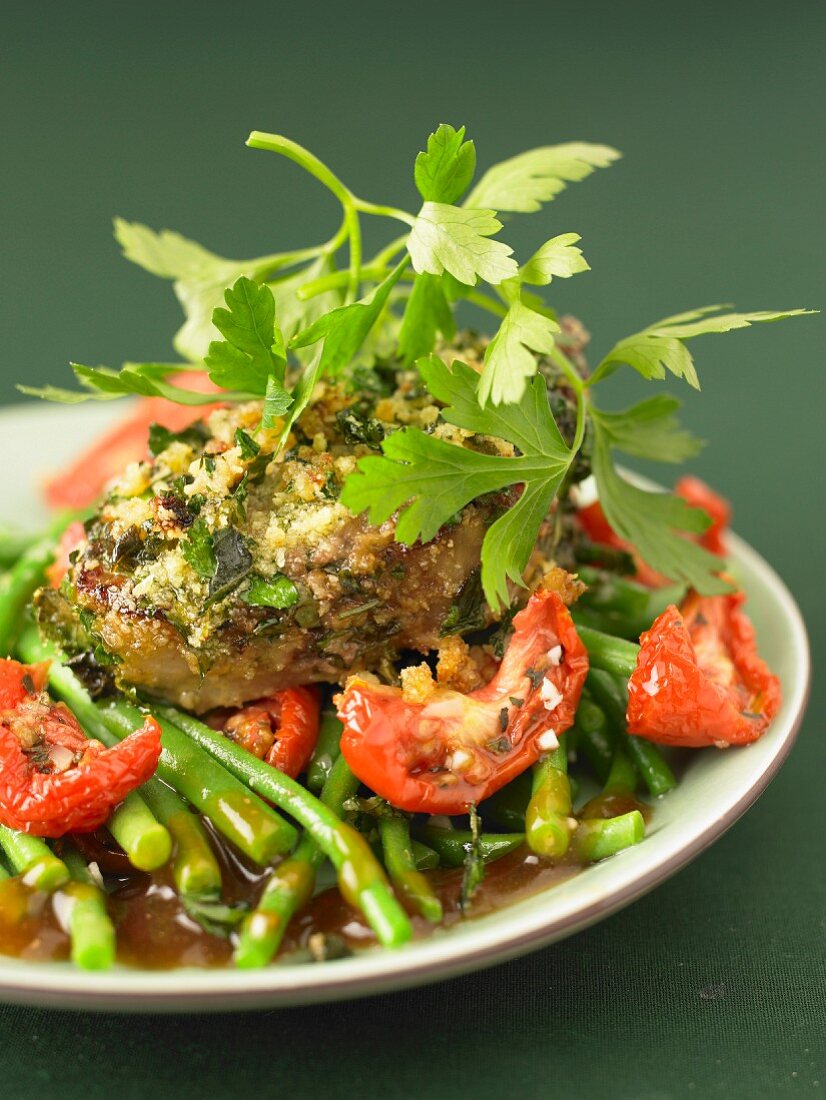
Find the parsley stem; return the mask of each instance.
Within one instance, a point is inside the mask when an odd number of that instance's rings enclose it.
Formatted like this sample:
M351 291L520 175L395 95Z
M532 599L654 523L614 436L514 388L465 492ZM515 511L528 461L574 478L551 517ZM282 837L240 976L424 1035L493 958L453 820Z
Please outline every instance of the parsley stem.
M357 209L352 203L348 202L345 206L345 221L349 237L350 258L347 297L348 302L355 301L359 296L359 288L361 280L362 247L360 222Z
M343 229L328 244L335 244L335 248L327 247L326 251L333 251L343 243L345 238L349 238L350 258L347 296L349 300L356 300L361 279L362 246L358 210L370 205L357 200L346 186L324 163L302 146L281 135L253 131L247 140L247 146L275 152L286 157L303 168L326 187L340 202L344 211ZM316 255L325 250L324 246L312 254Z
M304 284L297 293L298 300L305 301L331 290L339 288L347 284L350 278L350 273L344 270L333 272ZM361 281L381 282L389 274L387 265L379 266L371 262L370 264L361 268ZM411 273L401 277L412 280L415 276Z
M404 234L394 240L372 258L371 265L384 266L388 266L398 253L403 250L406 246L408 235Z
M274 152L286 157L303 168L333 193L345 209L353 204L354 197L344 183L321 161L307 149L282 135L253 131L248 138L246 144L250 147Z
M554 363L565 376L572 388L578 395L582 393L585 385L582 379L573 364L559 347L555 345L550 353L550 356Z
M584 382L573 364L559 347L554 345L550 353L551 359L564 375L576 395L577 405L575 432L571 447L572 456L576 455L580 450L584 438L586 406L588 400Z
M463 294L464 298L471 303L486 311L503 318L507 315L508 309L491 297L477 290L468 288Z
M387 217L400 221L412 227L415 223L415 217L407 212L394 207L371 203L354 196L352 196L352 200L355 207L360 212L374 216Z
M328 240L316 246L285 253L277 253L259 260L253 272L254 281L265 282L277 282L273 277L282 270L315 258L322 255L331 255L339 249L348 238L347 219L343 219L341 224L335 235Z

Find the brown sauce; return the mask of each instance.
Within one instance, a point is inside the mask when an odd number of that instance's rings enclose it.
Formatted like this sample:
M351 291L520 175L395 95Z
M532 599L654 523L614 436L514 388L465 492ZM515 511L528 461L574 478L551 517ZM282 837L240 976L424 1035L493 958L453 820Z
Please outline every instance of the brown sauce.
M474 895L469 910L463 914L460 904L462 869L438 870L426 874L442 902L444 915L440 925L433 925L416 915L410 915L416 939L424 938L438 929L450 928L462 920L479 918L530 896L577 874L581 867L572 861L552 863L534 855L526 848L521 848L487 865L485 879ZM376 940L360 913L348 905L334 887L317 895L307 907L292 920L284 939L281 952L286 954L307 946L311 936L317 933L341 938L352 950L374 945Z
M109 910L117 929L118 959L121 964L144 969L170 969L178 967L223 967L231 964L232 940L207 932L185 912L175 892L168 867L152 874L108 875ZM522 848L488 865L484 881L474 895L469 911L463 915L460 905L462 869L432 871L427 874L443 904L445 918L437 927L416 916L411 916L415 938L424 938L439 928L448 928L463 920L481 917L571 877L581 868L572 861L553 864ZM63 960L69 957L69 940L57 921L50 898L14 878L0 881L0 953L32 961ZM358 912L346 903L335 887L320 892L290 923L277 960L288 962L292 956L304 957L311 937L320 933L356 950L375 945L374 936ZM255 902L265 876L253 870L221 845L225 887L224 902Z

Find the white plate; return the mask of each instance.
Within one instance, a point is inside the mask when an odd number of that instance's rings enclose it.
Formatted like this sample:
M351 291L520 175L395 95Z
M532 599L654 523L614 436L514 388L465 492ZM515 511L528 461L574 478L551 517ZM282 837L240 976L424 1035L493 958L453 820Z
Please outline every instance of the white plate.
M809 655L805 628L798 609L782 581L754 550L734 535L730 541L732 562L749 596L748 610L757 629L762 654L783 681L784 706L766 735L753 746L721 752L708 750L694 754L678 787L657 805L650 831L644 842L562 884L489 916L473 920L396 951L375 951L356 957L314 965L281 965L260 971L194 970L147 972L121 968L102 974L84 974L65 964L30 964L0 957L0 999L31 1004L125 1011L211 1011L317 1002L365 995L426 983L500 962L570 935L619 910L673 874L715 840L758 798L789 752L805 708L809 679ZM32 489L49 469L59 468L112 417L111 408L24 405L0 411L4 477L0 486L0 520L35 526L44 516Z

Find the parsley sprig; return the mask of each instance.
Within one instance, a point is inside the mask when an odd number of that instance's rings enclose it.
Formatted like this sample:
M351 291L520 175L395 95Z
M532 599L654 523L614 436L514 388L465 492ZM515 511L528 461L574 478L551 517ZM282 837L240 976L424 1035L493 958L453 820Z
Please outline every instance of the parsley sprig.
M335 233L319 245L242 261L228 260L173 232L116 219L114 231L126 257L156 275L172 280L186 320L173 341L182 363L126 363L120 370L72 364L80 390L20 388L25 392L67 403L141 393L195 406L213 401L215 394L189 390L175 378L182 370L203 369L227 401L263 400L263 426L281 426L277 446L283 445L321 377L334 377L387 349L407 366L415 363L449 425L512 444L513 454L489 454L410 427L385 436L381 454L364 457L344 485L342 502L379 524L398 512L396 539L408 543L431 540L460 510L481 495L509 490L513 502L487 531L482 550L482 586L492 609L508 604L512 586L519 585L540 528L582 446L588 446L599 497L610 524L655 568L704 592L720 591L722 562L685 536L703 530L709 517L667 493L649 492L628 481L613 462L615 453L678 463L696 452L700 443L678 426L676 398L660 395L620 412L605 411L594 402L594 388L625 364L650 381L672 375L700 387L687 340L814 311L798 310L738 313L711 306L669 317L619 341L585 379L564 354L557 317L535 290L590 269L574 232L560 233L546 241L521 265L501 235L501 214L538 212L567 186L616 161L620 153L606 145L572 142L530 150L490 167L474 186L476 150L463 129L441 124L415 159L413 177L421 202L413 212L360 198L313 153L284 136L253 131L246 144L292 160L332 193L341 205L341 221ZM498 326L486 349L481 375L459 361L449 366L433 353L439 341L455 336L455 307L464 302L497 317ZM577 406L574 436L568 445L553 417L539 360L550 360L566 380ZM363 256L362 218L386 219L405 229L370 259ZM191 552L203 570L213 565L194 537Z

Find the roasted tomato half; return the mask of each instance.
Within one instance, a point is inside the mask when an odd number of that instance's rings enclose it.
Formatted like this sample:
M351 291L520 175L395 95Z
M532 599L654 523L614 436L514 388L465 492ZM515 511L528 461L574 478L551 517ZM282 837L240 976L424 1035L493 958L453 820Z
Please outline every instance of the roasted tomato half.
M588 657L564 603L556 592L539 590L514 618L514 633L498 670L488 685L467 694L438 687L422 702L407 701L399 688L381 685L357 675L350 679L338 702L338 714L344 726L341 741L342 753L356 776L381 796L405 811L457 815L489 796L536 761L542 753L556 747L557 735L571 726L588 669Z
M742 593L710 597L691 594L679 609L672 604L642 636L637 666L629 681L628 732L655 742L691 747L724 746L753 742L765 731L781 704L780 682L758 655L752 623L740 609L745 598Z
M700 545L715 554L726 555L725 536L730 520L731 512L729 503L698 478L687 476L679 480L674 488L675 495L691 505L705 510L711 518L711 524L701 535L693 536ZM636 570L636 579L645 585L654 588L668 585L671 580L647 565L632 546L618 535L609 524L599 502L596 501L578 511L578 518L589 539L598 544L626 551L632 555Z
M246 706L228 716L221 715L217 725L227 737L239 744L254 755L295 779L305 768L315 747L318 736L320 713L320 698L317 689L303 686L283 690Z
M99 741L87 740L72 713L61 703L53 703L43 689L49 665L26 666L9 659L0 659L0 823L19 831L44 837L59 837L71 832L92 832L105 822L125 796L152 776L161 753L161 731L153 719L113 748L105 748Z

